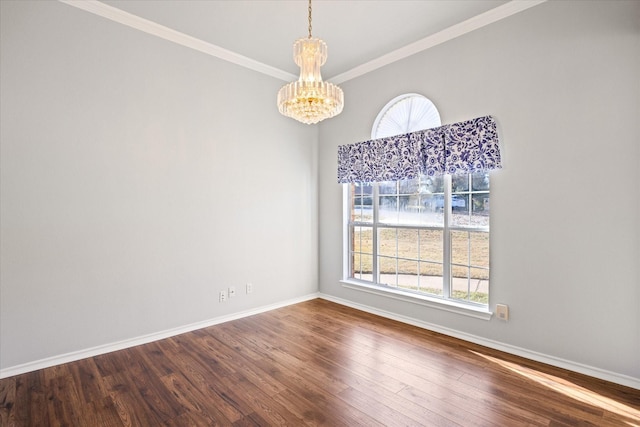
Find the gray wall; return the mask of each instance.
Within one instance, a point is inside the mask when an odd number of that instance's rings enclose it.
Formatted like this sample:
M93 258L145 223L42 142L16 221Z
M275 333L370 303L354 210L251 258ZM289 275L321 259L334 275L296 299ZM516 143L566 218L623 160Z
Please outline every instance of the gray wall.
M317 291L466 334L614 373L640 379L640 137L640 42L640 5L636 2L553 2L544 4L342 85L348 102L342 115L311 128L279 116L273 98L282 82L153 37L56 2L1 2L0 68L0 370L301 297ZM336 183L336 145L368 139L374 117L390 98L406 92L420 92L436 102L445 124L490 113L497 117L506 167L492 177L492 263L491 304L508 303L511 309L510 322L483 321L341 288L342 250L341 186ZM231 284L240 289L251 280L256 291L221 305L216 292Z
M323 124L320 135L319 167L320 205L320 291L328 295L530 352L640 380L640 82L640 2L565 2L548 2L344 84L346 106L342 115ZM510 305L510 322L480 320L348 289L341 287L342 187L336 183L336 146L368 139L376 114L393 96L414 91L429 97L439 109L444 124L488 114L496 117L504 152L504 169L492 175L491 260L491 309L499 302Z
M168 42L57 2L1 2L1 184L0 369L158 332L312 294L317 291L317 130L278 115L274 97L282 82ZM218 303L217 292L229 285L238 287L238 297L224 304ZM243 291L245 283L253 281L255 292L247 296Z

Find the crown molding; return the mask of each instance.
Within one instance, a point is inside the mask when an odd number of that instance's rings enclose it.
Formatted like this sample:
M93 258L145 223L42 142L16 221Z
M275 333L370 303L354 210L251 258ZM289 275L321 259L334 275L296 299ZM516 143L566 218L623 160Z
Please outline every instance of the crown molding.
M201 52L223 60L267 75L285 81L295 80L299 77L292 74L207 42L180 32L106 4L96 0L58 0L63 3L127 26L175 43Z
M363 75L402 59L418 53L493 23L530 8L546 2L548 0L513 0L509 2L457 24L396 50L365 63L345 72L328 79L335 84L339 84Z
M127 26L223 60L264 74L286 82L296 80L298 76L268 65L186 34L180 32L106 4L96 0L58 0L63 3ZM396 50L326 80L339 84L363 75L397 61L458 37L545 2L548 0L513 0L507 3Z

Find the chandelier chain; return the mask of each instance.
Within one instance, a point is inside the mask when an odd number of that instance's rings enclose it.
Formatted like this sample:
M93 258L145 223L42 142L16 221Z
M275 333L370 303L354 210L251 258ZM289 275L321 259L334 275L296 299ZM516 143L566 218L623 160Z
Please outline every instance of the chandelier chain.
M315 124L325 119L333 117L342 112L344 104L344 95L342 89L332 83L323 81L321 75L320 68L325 62L327 58L327 46L324 40L312 37L312 0L308 0L308 39L300 38L293 44L293 54L295 63L300 67L300 78L282 87L278 93L277 102L278 108L281 114L306 124Z
M312 37L312 9L311 0L309 0L308 13L308 38L311 39Z

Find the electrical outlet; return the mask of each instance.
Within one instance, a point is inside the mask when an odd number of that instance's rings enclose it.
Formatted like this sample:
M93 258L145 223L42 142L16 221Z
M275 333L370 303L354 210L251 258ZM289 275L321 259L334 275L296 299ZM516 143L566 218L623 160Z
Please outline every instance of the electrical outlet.
M253 293L253 284L251 283L247 283L246 286L246 293L249 294Z
M509 319L509 310L507 305L503 304L497 304L496 307L496 312L498 319L506 321Z
M219 294L219 302L223 302L227 301L227 291L225 290L221 290Z
M235 286L230 286L228 289L228 297L231 298L235 297L236 295L236 291Z

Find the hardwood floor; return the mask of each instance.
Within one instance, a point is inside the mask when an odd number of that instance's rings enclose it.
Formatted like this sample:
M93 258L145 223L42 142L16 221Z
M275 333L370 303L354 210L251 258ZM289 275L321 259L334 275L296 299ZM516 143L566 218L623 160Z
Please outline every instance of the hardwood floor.
M526 360L318 299L188 333L156 342L0 380L0 425L7 426L192 426L218 425L251 426L283 425L378 426L538 426L640 426L640 391Z

